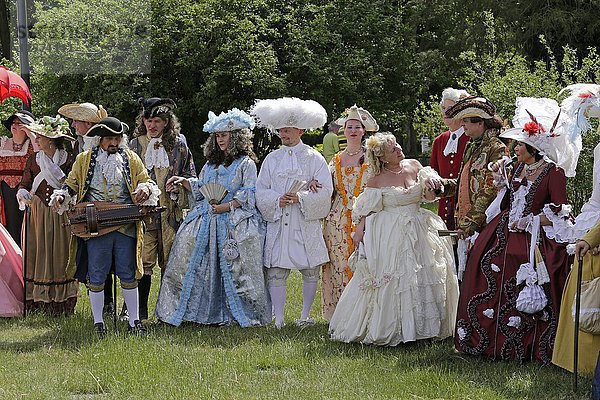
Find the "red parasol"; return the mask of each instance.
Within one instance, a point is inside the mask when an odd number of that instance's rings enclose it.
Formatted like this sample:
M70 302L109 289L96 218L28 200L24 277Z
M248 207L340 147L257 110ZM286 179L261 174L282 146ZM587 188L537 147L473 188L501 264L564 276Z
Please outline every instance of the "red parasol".
M30 91L26 83L21 77L4 66L0 66L0 102L1 102L10 97L16 97L20 99L25 103L29 105L32 98Z

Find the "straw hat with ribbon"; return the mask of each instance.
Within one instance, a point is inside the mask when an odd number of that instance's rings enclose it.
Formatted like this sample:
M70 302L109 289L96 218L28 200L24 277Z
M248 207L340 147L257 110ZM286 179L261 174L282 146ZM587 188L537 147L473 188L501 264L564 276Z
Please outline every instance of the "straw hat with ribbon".
M105 109L101 105L97 106L91 103L83 103L79 104L66 104L59 108L58 112L65 117L69 118L73 120L95 123L97 123L102 119L107 117L108 115Z

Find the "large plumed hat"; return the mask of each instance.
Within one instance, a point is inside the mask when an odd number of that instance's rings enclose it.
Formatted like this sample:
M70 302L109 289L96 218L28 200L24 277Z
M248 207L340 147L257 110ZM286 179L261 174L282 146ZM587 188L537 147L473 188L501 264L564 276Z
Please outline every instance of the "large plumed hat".
M450 118L458 119L470 117L478 117L484 119L493 119L496 113L496 106L483 96L471 96L460 100L446 111L446 116Z
M32 113L26 110L22 110L15 113L10 116L5 120L2 122L5 127L10 131L10 128L14 120L17 118L25 125L27 126L35 122L35 119Z
M568 86L559 92L560 95L565 92L569 92L571 94L561 102L561 109L574 121L567 133L571 140L592 128L588 118L600 118L600 85L596 84L574 84Z
M35 122L31 123L28 127L33 133L52 139L64 138L70 141L75 141L76 139L71 136L71 132L69 124L65 119L58 115L55 117L45 116Z
M255 122L253 118L245 112L235 108L233 108L226 113L222 111L219 116L215 115L212 111L209 111L208 116L208 120L203 127L203 131L208 133L233 131L246 128L252 130L255 126Z
M375 132L379 130L379 127L376 121L368 111L361 107L358 107L356 104L346 110L346 116L341 117L334 122L342 127L345 127L345 123L349 120L359 120L362 124L365 131L370 132Z
M561 115L561 109L555 100L544 98L518 97L516 101L516 111L512 122L514 126L500 134L501 138L513 139L536 148L540 153L565 171L565 175L569 177L575 176L575 171L579 154L581 150L581 140L572 143L567 137L566 132L572 122L566 115Z
M107 117L108 115L106 111L102 106L103 105L97 106L91 103L83 103L79 104L66 104L59 108L58 113L64 116L73 120L88 122L93 123L98 123L102 119Z
M157 98L159 97L145 98L142 97L137 100L143 107L143 117L147 119L155 117L161 114L171 112L176 106L175 102L169 98Z
M269 133L274 133L278 129L288 127L292 127L304 130L316 129L324 126L327 120L327 114L324 108L316 101L285 97L285 98L261 100L256 100L255 104L250 110L250 114L256 118L258 127L266 128Z
M122 122L118 119L113 117L108 117L103 119L89 129L86 136L91 137L97 136L102 137L121 136L127 133L129 129L128 125Z

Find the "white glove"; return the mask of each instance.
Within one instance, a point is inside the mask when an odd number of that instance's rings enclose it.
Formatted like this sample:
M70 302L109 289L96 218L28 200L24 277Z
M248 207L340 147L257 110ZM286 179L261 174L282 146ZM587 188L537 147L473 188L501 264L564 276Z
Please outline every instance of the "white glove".
M30 203L32 199L32 195L26 189L22 188L17 191L16 198L18 202L20 211L25 210L25 207L30 204Z
M510 230L515 231L526 231L531 233L531 228L533 221L533 214L530 213L529 215L525 216L514 222L510 225Z

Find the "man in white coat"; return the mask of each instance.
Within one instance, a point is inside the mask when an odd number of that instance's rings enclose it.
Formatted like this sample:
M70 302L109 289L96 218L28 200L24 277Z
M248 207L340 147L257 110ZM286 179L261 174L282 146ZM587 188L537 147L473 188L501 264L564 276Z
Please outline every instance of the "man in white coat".
M292 98L282 98L274 100L258 100L251 110L260 127L265 127L270 132L276 132L282 141L282 147L270 153L263 162L256 185L256 196L257 206L267 224L267 230L264 254L264 262L275 319L275 326L280 329L284 324L284 309L286 293L286 281L291 270L296 269L301 272L303 279L303 308L300 318L295 322L299 326L311 325L316 322L310 316L310 310L316 294L319 277L320 266L330 260L322 233L322 220L329 212L333 187L330 173L326 161L320 153L303 143L301 137L305 130L322 127L326 121L327 115L322 106L315 101Z

